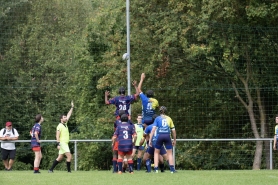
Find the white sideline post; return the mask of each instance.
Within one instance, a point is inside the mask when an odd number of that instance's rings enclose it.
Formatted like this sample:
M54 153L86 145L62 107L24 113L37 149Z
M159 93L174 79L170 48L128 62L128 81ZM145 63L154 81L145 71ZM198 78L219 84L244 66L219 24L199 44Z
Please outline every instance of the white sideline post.
M77 142L75 139L74 144L74 149L75 155L74 153L75 161L74 166L74 170L77 171L77 159L78 161L77 154Z

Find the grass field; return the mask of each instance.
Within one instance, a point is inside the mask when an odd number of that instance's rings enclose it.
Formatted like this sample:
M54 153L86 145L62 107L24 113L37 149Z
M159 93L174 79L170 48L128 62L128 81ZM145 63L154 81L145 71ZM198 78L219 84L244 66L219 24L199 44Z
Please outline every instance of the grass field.
M125 173L120 175L118 174L112 174L111 171L80 171L69 173L65 171L54 171L54 173L48 173L42 169L41 174L33 174L33 171L13 171L9 172L3 171L0 172L0 185L72 185L127 185L161 185L165 184L170 185L238 185L273 185L278 183L278 170L259 170L255 171L249 170L240 170L236 171L228 170L223 171L219 170L211 171L178 171L178 173L172 174L168 171L164 173L149 173L147 174L143 171L137 172L136 170L134 174Z

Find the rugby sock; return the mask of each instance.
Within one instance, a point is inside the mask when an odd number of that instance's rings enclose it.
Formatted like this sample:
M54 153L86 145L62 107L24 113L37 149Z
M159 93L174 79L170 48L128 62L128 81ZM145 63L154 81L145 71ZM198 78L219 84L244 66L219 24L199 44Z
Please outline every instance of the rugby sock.
M146 163L147 172L151 172L151 161L152 160L148 159L147 158Z
M158 167L156 166L155 165L154 170L157 174L158 172Z
M71 172L70 165L71 167L71 162L66 162L67 166L68 173L69 172Z
M39 167L34 167L34 172L38 172L39 171Z
M128 160L129 172L133 172L133 160Z
M57 166L55 165L59 164L59 161L55 160L54 159L52 166L49 170L53 171L53 169Z
M140 170L141 168L141 161L142 159L141 158L137 158L137 170Z
M159 167L162 173L163 171L164 173L164 163L160 163L159 166Z
M170 170L171 172L175 171L174 166L175 165L170 165Z
M113 171L116 172L117 172L117 159L115 158L114 157L112 161L113 163Z
M122 164L123 160L121 159L119 159L117 160L118 164L118 170L122 172L123 170L122 166L123 162Z

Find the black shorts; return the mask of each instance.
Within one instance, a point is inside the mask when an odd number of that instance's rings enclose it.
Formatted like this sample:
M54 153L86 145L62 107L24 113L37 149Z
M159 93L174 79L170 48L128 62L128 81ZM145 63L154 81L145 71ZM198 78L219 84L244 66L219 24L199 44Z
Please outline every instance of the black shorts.
M2 160L7 160L9 157L9 159L13 159L14 161L16 153L16 149L12 150L8 150L1 148Z

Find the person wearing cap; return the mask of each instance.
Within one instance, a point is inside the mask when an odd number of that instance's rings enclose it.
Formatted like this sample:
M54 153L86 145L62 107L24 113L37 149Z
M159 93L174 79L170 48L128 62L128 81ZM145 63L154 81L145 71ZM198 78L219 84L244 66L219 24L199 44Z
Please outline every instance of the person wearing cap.
M18 140L19 135L17 130L16 129L12 127L12 122L6 122L6 127L2 129L1 128L0 134L1 146L1 150L2 158L5 168L6 171L10 171L12 170L12 166L14 162L16 154L16 151L15 142L10 142L13 141Z
M105 103L106 105L110 105L111 104L116 106L115 114L116 120L118 120L120 119L119 112L120 110L124 110L125 112L125 114L127 114L130 120L129 110L130 106L137 98L139 94L138 87L137 88L137 83L136 81L132 81L134 82L132 83L136 90L136 92L134 95L130 95L126 96L125 93L126 93L124 87L119 88L119 96L117 96L111 99L108 99L110 92L109 91L105 91Z
M143 82L145 78L145 73L143 73L142 72L141 77L138 87L139 95L141 99L142 103L142 122L145 128L149 125L153 123L153 122L152 118L155 113L156 115L156 111L155 111L159 106L158 100L154 98L154 94L153 90L147 90L146 95L141 90Z

